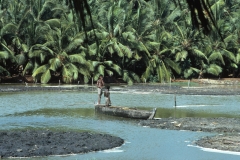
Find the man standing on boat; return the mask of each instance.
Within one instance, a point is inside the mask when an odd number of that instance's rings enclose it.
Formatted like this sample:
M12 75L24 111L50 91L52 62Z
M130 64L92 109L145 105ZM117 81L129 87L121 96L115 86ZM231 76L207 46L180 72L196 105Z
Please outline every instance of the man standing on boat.
M105 102L105 103L106 106L110 106L111 104L110 96L110 92L109 89L110 91L110 86L107 86L104 92Z
M103 75L100 75L97 81L98 95L98 103L99 105L101 101L101 97L103 92L104 83L103 79Z

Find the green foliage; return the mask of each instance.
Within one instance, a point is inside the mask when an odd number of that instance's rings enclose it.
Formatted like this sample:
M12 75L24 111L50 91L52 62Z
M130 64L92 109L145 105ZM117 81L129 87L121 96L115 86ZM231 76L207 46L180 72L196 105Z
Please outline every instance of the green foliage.
M121 0L117 1L112 0L106 1L89 1L89 8L85 11L89 12L91 9L91 17L86 17L84 22L79 20L77 13L70 8L69 4L61 0L11 0L3 2L0 12L0 44L0 75L12 75L9 71L10 66L16 66L23 65L24 69L23 74L31 74L34 78L42 83L49 83L56 75L62 82L69 83L81 80L81 82L88 83L92 76L96 81L100 74L107 76L114 76L122 79L129 84L137 83L146 80L149 82L168 82L172 78L197 78L201 74L208 76L228 75L233 73L240 74L240 68L239 31L240 27L239 4L221 0L217 1L210 0L211 8L214 12L214 17L217 21L217 25L221 30L222 37L220 37L217 30L213 30L209 36L204 35L192 26L191 16L186 5L182 5L181 9L171 1L165 0L154 0L146 1L142 0L134 1Z

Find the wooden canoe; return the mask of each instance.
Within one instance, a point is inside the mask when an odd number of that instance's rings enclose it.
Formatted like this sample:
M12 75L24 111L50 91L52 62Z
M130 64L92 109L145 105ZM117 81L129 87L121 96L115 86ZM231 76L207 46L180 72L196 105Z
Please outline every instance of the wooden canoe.
M99 113L103 113L109 115L117 116L121 117L137 119L153 119L155 115L156 111L156 108L155 108L151 111L144 110L140 110L133 108L123 107L111 106L107 106L105 105L101 104L99 105L95 105L95 111Z

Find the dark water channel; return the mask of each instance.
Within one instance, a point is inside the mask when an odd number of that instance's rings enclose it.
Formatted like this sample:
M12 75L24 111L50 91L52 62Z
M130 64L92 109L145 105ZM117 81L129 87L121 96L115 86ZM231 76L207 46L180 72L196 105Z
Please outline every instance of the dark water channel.
M1 130L22 129L35 129L70 130L78 130L105 133L121 137L125 140L125 144L121 147L105 151L82 154L62 156L56 156L41 158L27 158L30 159L79 159L83 160L99 159L103 160L108 159L121 160L125 159L130 160L134 160L138 159L145 160L188 160L204 160L206 159L211 160L240 159L240 154L232 152L224 152L199 148L192 143L203 136L212 135L210 133L183 131L162 130L138 126L136 121L127 119L95 114L94 109L94 103L97 99L96 92L72 91L45 91L5 92L0 93L0 124ZM235 117L239 117L240 109L240 96L233 95L223 96L212 96L176 95L177 105L175 109L174 95L149 92L129 91L112 91L111 96L113 105L133 107L148 109L157 108L156 118L167 117Z

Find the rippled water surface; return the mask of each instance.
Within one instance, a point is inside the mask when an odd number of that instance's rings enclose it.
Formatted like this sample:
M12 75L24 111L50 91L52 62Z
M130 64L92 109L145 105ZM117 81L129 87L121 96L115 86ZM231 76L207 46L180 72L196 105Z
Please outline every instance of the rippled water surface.
M126 141L124 145L116 149L98 152L84 154L70 155L62 157L30 158L31 159L103 159L120 159L118 160L126 159L133 160L137 159L146 160L156 160L160 159L173 160L186 159L203 160L207 159L212 160L219 159L240 159L239 155L232 152L226 153L207 151L193 145L193 142L201 137L214 134L200 132L180 131L162 130L138 126L136 121L127 119L95 114L94 109L94 104L97 98L97 92L92 92L74 91L40 91L5 93L0 93L0 124L1 130L16 129L38 129L77 130L106 133L123 138ZM176 95L176 108L174 95L169 95L158 93L133 91L120 91L111 92L111 97L113 105L142 108L147 109L157 108L156 118L165 117L217 117L221 116L230 117L239 117L240 109L240 96L210 96Z

